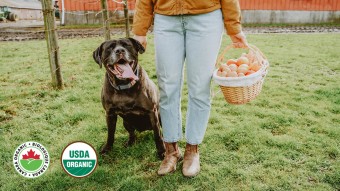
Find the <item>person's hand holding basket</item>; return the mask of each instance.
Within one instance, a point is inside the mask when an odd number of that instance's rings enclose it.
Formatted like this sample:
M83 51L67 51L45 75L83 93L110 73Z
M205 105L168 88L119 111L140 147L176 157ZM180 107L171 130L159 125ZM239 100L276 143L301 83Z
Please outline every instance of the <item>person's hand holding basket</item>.
M226 101L231 104L244 104L256 98L259 94L261 92L265 77L268 71L269 63L267 59L263 53L254 45L248 44L243 33L238 34L230 37L233 43L232 45L228 45L222 52L219 56L216 63L217 68L214 72L213 77L214 81L219 85ZM226 55L228 52L236 48L244 48L249 53L244 53L237 59L229 59L225 61Z

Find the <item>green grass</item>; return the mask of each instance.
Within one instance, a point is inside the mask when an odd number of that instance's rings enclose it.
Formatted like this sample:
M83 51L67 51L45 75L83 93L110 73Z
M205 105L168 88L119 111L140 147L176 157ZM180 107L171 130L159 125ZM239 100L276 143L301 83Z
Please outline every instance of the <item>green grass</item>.
M69 143L75 141L85 141L92 144L98 152L106 139L106 129L104 113L100 101L100 94L104 73L92 59L92 52L102 42L102 38L73 39L59 40L65 89L61 91L52 89L45 41L13 42L0 42L0 159L2 172L0 176L0 190L262 190L340 190L340 63L339 59L340 41L340 34L264 34L262 35L249 35L248 40L260 48L270 60L271 66L260 96L249 104L237 106L227 104L220 93L214 98L208 127L204 141L200 147L201 159L201 172L196 178L185 178L181 173L181 163L175 173L161 178L155 174L161 162L157 159L152 132L139 133L136 144L129 148L124 148L123 144L129 137L122 125L122 120L118 121L115 144L110 155L99 157L98 166L94 173L83 179L72 178L62 170L60 159L63 148ZM15 170L12 163L13 152L18 145L24 142L33 140L41 143L47 148L51 158L51 163L46 173L37 179L27 179L20 176ZM156 81L152 35L150 37L147 52L141 56L140 61L152 80ZM184 117L186 111L187 91L185 86L182 111ZM185 144L184 140L179 144L183 148ZM231 41L223 40L224 46ZM214 90L218 92L218 87L214 85Z

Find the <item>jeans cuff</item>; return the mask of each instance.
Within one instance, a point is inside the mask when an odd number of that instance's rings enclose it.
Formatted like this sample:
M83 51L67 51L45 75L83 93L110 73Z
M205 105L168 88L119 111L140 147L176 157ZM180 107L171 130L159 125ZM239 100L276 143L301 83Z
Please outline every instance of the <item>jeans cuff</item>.
M164 142L168 143L172 143L177 142L182 138L171 139L167 139L163 137Z
M188 140L185 142L191 145L198 145L202 143L202 140L190 141Z

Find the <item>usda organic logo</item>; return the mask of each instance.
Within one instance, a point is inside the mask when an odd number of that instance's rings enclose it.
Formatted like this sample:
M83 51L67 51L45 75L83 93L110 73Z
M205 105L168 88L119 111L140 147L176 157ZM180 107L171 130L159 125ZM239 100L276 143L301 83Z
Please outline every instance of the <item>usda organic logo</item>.
M97 155L93 147L90 145L84 142L76 142L69 144L64 150L61 159L62 166L66 173L74 177L79 177L79 178L87 176L91 174L95 169L97 165Z
M37 142L26 142L22 144L15 150L13 157L13 163L16 170L19 174L25 177L30 178L35 178L40 176L47 170L50 161L48 152L46 148L41 144Z

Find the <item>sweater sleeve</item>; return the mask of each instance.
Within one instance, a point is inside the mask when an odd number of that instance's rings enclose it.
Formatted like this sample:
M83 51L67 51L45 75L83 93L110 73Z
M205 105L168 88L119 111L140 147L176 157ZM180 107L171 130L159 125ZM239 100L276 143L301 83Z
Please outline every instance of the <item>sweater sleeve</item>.
M154 9L153 0L137 0L136 3L135 11L133 21L132 31L135 35L142 36L146 36L147 32L151 25L152 24L153 16Z
M234 35L239 33L242 31L241 22L241 11L239 3L239 0L221 0L221 6L224 22L225 27L228 35Z

